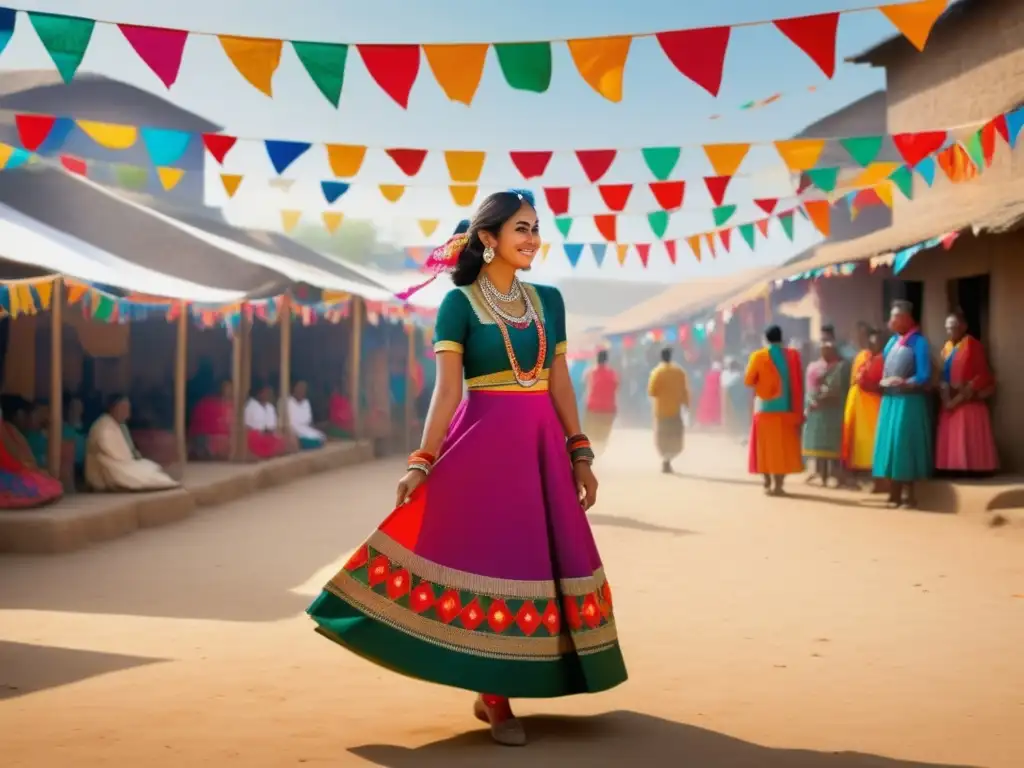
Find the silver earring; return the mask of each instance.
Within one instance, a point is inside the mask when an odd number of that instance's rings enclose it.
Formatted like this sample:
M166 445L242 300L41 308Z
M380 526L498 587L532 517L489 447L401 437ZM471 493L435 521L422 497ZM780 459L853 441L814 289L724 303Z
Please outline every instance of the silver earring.
M486 264L490 264L493 260L495 256L494 249L488 246L484 248L483 255L483 260Z

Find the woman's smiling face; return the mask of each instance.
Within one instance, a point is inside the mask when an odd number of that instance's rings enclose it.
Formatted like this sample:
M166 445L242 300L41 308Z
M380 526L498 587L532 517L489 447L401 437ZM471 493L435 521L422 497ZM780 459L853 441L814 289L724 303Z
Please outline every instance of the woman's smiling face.
M505 222L498 234L496 247L494 248L496 256L502 259L518 270L529 269L541 246L538 216L533 207L524 201L519 210Z

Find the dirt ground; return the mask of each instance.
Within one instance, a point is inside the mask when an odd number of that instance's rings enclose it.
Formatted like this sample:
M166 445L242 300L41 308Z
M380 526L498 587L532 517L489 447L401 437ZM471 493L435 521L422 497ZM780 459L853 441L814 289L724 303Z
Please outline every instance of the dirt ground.
M745 450L721 438L692 436L675 476L661 476L649 434L621 431L599 466L603 489L591 517L616 597L616 614L631 680L605 695L517 704L533 742L524 751L497 747L470 714L471 694L413 682L374 667L315 635L301 611L387 509L401 460L391 460L317 477L205 513L200 517L67 556L0 560L0 766L16 766L215 766L368 765L413 767L686 765L696 768L907 768L920 765L1020 768L1024 763L1024 542L1020 529L988 529L978 517L888 511L859 495L792 485L796 499L765 499L756 480L743 475Z

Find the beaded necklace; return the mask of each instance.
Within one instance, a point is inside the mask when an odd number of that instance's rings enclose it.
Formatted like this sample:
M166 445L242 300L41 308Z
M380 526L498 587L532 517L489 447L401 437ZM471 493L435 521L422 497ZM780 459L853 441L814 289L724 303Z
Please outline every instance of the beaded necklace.
M526 310L522 318L514 318L503 311L489 294L483 284L488 282L485 277L480 282L485 306L498 328L502 338L508 360L516 382L524 388L530 388L539 381L546 357L547 345L546 334L528 291L522 291ZM507 326L511 325L520 329L526 329L532 322L537 329L539 346L537 361L529 371L525 371L520 367L514 351ZM504 317L511 317L512 322L507 322Z

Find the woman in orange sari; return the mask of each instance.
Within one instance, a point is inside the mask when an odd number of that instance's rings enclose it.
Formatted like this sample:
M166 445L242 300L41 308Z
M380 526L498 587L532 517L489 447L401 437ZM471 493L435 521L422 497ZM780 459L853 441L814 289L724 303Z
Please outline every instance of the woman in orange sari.
M63 494L63 487L60 481L38 469L32 451L25 438L13 423L3 420L0 424L0 509L24 509L42 506L60 499Z
M874 447L881 399L880 385L884 364L882 333L872 328L867 335L867 345L856 357L853 363L851 384L846 400L843 425L842 460L845 467L850 473L867 472L872 471ZM880 490L876 480L875 491Z
M231 447L231 429L234 412L234 400L232 382L226 381L221 384L219 393L206 396L197 403L192 412L189 434L192 452L197 458L212 460L229 460Z

